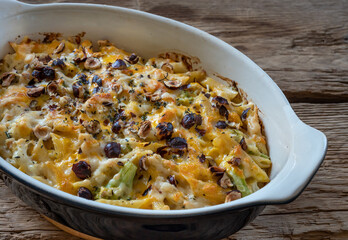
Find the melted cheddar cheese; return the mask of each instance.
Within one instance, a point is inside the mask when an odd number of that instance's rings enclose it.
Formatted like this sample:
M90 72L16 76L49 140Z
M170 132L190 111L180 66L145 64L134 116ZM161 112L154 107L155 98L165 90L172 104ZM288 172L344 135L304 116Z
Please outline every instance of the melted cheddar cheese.
M0 156L20 170L36 179L65 192L104 203L128 207L150 209L187 209L214 205L235 200L255 192L269 181L268 173L271 163L259 119L257 107L242 96L233 82L210 78L203 69L194 69L189 58L179 54L169 53L145 60L138 56L119 49L106 40L98 41L98 47L94 47L90 41L77 38L62 40L47 38L43 41L35 41L25 38L19 43L11 42L14 53L6 55L0 64Z

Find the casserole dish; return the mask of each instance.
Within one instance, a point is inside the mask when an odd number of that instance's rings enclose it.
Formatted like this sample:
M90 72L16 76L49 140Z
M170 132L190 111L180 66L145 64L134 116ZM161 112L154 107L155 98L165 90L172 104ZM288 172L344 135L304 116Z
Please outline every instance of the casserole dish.
M264 124L273 162L271 181L268 185L251 195L230 203L192 210L156 211L123 208L89 201L59 191L43 184L22 173L1 158L0 167L2 177L11 190L25 202L48 217L62 224L89 235L107 239L137 239L140 235L145 239L173 238L188 239L218 239L229 235L237 231L257 216L265 205L289 202L297 197L309 182L323 160L326 150L326 138L322 133L302 123L297 117L279 88L266 74L249 59L229 45L199 30L171 20L138 11L97 5L71 4L28 5L12 1L3 1L0 17L3 34L0 40L0 55L2 56L9 51L7 41L15 39L18 35L22 36L40 32L60 32L68 36L83 31L87 33L86 38L93 40L104 38L116 43L121 48L136 52L146 57L170 50L180 51L199 58L203 67L211 74L216 72L237 82L239 87L245 91L261 110L260 116Z

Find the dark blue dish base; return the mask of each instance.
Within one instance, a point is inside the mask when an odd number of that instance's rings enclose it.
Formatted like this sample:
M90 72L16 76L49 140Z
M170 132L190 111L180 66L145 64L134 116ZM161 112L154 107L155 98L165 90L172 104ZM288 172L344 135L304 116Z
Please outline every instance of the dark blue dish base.
M55 199L19 182L15 179L1 171L0 176L13 193L24 202L42 214L60 223L77 231L96 237L104 239L128 239L152 239L150 240L161 239L169 240L172 239L195 239L206 240L220 239L228 236L236 232L253 220L263 210L265 206L255 206L239 209L227 210L223 212L196 216L186 216L173 218L159 217L148 217L128 216L124 214L110 213L106 213L95 208L92 209L83 207L79 208L59 199Z

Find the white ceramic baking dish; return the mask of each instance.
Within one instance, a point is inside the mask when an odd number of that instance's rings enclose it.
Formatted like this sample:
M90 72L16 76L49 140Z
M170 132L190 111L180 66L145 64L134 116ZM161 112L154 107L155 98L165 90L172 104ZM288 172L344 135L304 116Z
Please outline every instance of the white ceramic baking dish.
M91 40L108 39L119 47L146 57L154 56L160 53L173 50L200 58L202 67L212 74L217 73L235 81L259 107L267 138L272 162L271 182L258 191L244 198L228 203L199 209L167 211L143 210L119 207L90 201L62 192L31 178L0 158L0 172L6 183L17 196L40 212L74 229L95 236L105 238L132 239L142 234L143 238L194 239L198 237L202 239L212 239L224 237L238 230L254 218L262 210L264 205L286 203L292 201L303 191L319 167L326 153L327 141L323 133L303 123L296 115L285 97L279 88L266 73L246 56L228 44L200 30L176 21L139 11L102 5L72 4L51 4L33 5L25 4L12 0L2 0L0 11L0 58L10 51L8 41L13 40L20 36L42 37L37 33L50 32L57 32L70 36L86 31L86 38Z

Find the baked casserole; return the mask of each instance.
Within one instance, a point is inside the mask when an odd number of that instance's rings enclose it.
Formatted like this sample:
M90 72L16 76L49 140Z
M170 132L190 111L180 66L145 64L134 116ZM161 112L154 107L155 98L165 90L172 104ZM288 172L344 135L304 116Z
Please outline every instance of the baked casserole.
M116 47L107 40L102 40L93 48L91 41L81 40L80 36L60 40L58 35L50 34L42 41L35 41L26 37L19 43L9 42L15 52L5 56L0 65L0 156L20 170L38 180L63 191L88 199L104 203L133 208L173 210L195 208L219 204L235 200L255 192L269 181L268 173L271 167L266 141L259 118L257 106L243 96L233 81L210 78L203 69L194 68L190 57L170 52L146 60L135 54L131 54Z

